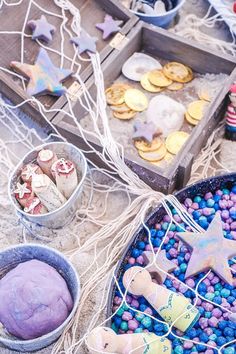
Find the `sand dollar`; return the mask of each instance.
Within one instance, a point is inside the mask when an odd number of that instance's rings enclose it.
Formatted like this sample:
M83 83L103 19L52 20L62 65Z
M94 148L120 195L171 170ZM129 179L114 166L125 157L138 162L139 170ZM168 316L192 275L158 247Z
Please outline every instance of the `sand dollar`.
M145 152L151 152L156 150L160 148L163 143L160 137L155 137L151 144L148 143L143 140L136 140L134 143L135 147L139 150Z
M141 86L147 91L153 93L157 93L162 91L163 89L163 88L153 85L149 80L149 73L147 73L143 75L140 82Z
M165 143L166 145L167 150L172 154L176 155L181 149L189 137L189 134L183 131L177 131L175 132L174 132L169 135L168 136Z
M173 81L165 76L162 70L153 70L148 73L148 79L151 83L152 84L156 86L162 87L166 87L172 84L173 82Z
M180 130L183 124L184 120L185 108L182 104L167 96L163 94L160 94L151 99L149 106L146 113L148 122L153 122L156 127L160 129L165 137L169 134L174 131Z
M176 62L170 62L163 66L163 72L165 76L174 81L180 82L181 83L185 83L191 81L193 78L193 73L191 69L183 64Z
M191 103L190 103L187 109L187 111L192 118L197 120L201 120L202 119L206 109L207 109L209 103L203 100L197 100L199 101L195 101Z
M154 151L150 152L144 152L140 150L138 152L140 157L145 160L151 162L159 161L163 159L165 156L167 151L165 146L163 143L160 148Z
M148 100L147 98L140 90L136 89L128 89L125 93L124 98L125 102L130 109L139 112L144 111L148 106Z
M143 75L149 71L156 68L161 70L162 66L156 59L155 59L150 56L143 53L136 52L123 64L122 71L123 75L129 79L135 81L140 81Z

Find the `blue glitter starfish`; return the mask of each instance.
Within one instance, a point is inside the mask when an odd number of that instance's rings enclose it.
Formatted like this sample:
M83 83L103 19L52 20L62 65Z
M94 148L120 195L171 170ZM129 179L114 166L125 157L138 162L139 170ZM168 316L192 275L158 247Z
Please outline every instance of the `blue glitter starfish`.
M40 19L36 20L30 20L27 24L28 27L33 31L32 36L32 38L33 40L40 39L48 43L49 42L52 40L52 33L53 35L56 29L54 26L49 23L44 15L42 15Z
M38 56L34 65L24 64L15 61L11 62L11 67L17 72L29 78L29 82L27 88L27 94L32 96L42 94L48 94L59 96L63 95L67 89L60 83L63 81L73 73L67 69L61 69L54 66L49 57L45 49L41 48L39 52Z
M79 54L81 54L85 52L89 52L94 53L96 52L96 44L97 38L95 37L91 37L85 30L81 30L80 36L71 38L71 42L78 46L79 50Z

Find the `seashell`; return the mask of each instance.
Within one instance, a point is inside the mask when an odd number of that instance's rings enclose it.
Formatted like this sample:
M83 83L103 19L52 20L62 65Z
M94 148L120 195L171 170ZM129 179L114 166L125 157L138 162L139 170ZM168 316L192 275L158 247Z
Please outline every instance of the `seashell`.
M149 106L147 112L147 122L153 122L157 128L161 129L161 130L165 138L172 132L180 130L181 126L183 125L184 119L184 115L186 110L184 106L180 103L169 97L165 95L159 94L161 95L156 96L150 101Z
M143 10L145 14L150 15L155 15L156 13L153 8L149 5L145 4L143 4Z
M157 15L161 15L166 13L167 12L166 9L165 4L162 0L158 0L155 4L154 9L154 13Z
M148 72L154 69L162 69L162 65L155 59L150 56L143 53L137 52L136 52L123 64L122 71L123 75L127 78L134 81L140 81L143 75Z

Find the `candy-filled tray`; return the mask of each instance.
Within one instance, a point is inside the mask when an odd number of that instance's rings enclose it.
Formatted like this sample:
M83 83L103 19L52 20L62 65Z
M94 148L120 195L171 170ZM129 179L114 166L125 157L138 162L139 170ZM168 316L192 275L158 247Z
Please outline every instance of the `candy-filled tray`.
M218 122L223 118L226 102L225 97L235 77L235 60L229 56L224 56L188 43L184 40L164 30L153 27L147 24L139 23L128 35L122 48L115 50L103 64L103 69L107 102L108 103L107 112L110 128L114 137L124 148L127 165L154 189L170 192L185 185L190 175L192 163ZM74 143L84 144L79 138L79 132L72 121L67 115L60 114L52 121L68 139L72 139ZM140 59L143 55L148 57L143 73L137 81L129 79L135 65L133 60L125 70L123 65L136 56ZM92 130L91 119L86 115L78 100L73 107L74 113L81 125L89 131ZM151 140L146 144L141 136L138 142L136 133L146 131L149 123L157 125L157 120L161 134L154 130ZM187 73L178 81L171 71L176 70L176 61L178 71ZM93 76L88 81L87 86L91 93L95 95ZM90 141L99 149L98 142L89 137ZM175 113L182 116L182 120L175 117ZM66 104L63 110L68 110ZM153 73L157 68L157 73ZM167 76L163 74L167 71Z
M89 57L85 52L81 54L80 59L76 54L76 46L71 42L71 38L76 37L76 33L72 31L71 26L73 18L72 14L75 10L63 10L53 1L39 0L35 2L22 1L12 6L3 3L0 15L0 45L4 52L0 60L0 76L2 92L8 96L14 103L18 103L30 98L37 91L26 91L27 82L21 78L27 76L20 73L21 77L12 74L14 72L19 75L19 69L11 66L11 62L16 62L33 65L37 63L37 59L42 48L46 51L48 58L47 63L44 55L43 62L47 66L49 59L56 68L69 70L73 73L79 72L82 80L84 81L91 75L92 70ZM111 41L117 33L114 33L106 39L103 39L102 31L96 28L96 24L104 22L105 15L112 15L119 26L118 32L125 35L137 20L137 18L128 12L124 7L113 0L90 1L84 0L75 0L71 2L75 8L80 9L80 19L77 19L77 27L81 26L82 30L89 36L89 44L94 43L102 61L110 54L113 49ZM65 104L65 96L60 97L51 95L39 96L39 101L46 110L60 108ZM27 102L22 108L34 117L37 117L39 110L38 104ZM67 78L67 73L63 72L64 87L69 90L74 81L73 74ZM48 118L52 117L56 111L52 113L48 112ZM25 70L21 65L21 70Z
M236 190L236 174L232 174L204 180L177 193L176 197L183 207L181 214L179 205L169 204L170 213L162 206L153 211L146 221L146 226L150 231L150 235L142 226L134 235L115 271L110 291L107 312L112 330L121 335L136 333L150 339L150 349L159 349L162 354L160 336L166 337L167 353L208 353L214 354L220 351L224 354L235 352L235 301L236 297L235 286L235 262L232 255L236 253L235 212ZM201 227L199 236L208 248L208 253L198 249L198 244L191 248L191 239L193 230L184 216L184 210L190 214L197 225ZM214 247L207 245L207 237L213 238L211 229L213 224L217 225L217 233L220 241L215 243ZM212 252L217 258L217 264L209 271L204 261ZM158 287L159 291L158 296L150 297L147 301L150 280L153 288ZM148 279L141 284L135 277L141 276L142 268L146 267L145 273L149 273ZM160 269L149 263L153 260L152 246L155 254L161 250L156 261ZM228 258L227 264L229 279L224 279L224 262ZM222 243L231 245L231 252L226 253ZM184 317L184 301L190 305ZM182 309L182 319L177 320L178 312ZM168 295L162 298L162 291ZM198 261L193 262L197 253ZM216 253L220 246L222 252ZM156 302L165 302L165 306ZM130 282L127 286L127 278ZM126 339L124 335L123 344Z

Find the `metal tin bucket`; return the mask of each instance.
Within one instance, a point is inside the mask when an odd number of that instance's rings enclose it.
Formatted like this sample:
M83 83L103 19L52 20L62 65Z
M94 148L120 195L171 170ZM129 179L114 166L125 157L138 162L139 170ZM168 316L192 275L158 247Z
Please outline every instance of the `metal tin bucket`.
M35 244L25 244L14 246L0 252L0 266L1 278L8 272L20 263L35 259L39 260L48 264L56 269L65 280L73 299L73 309L65 321L57 328L53 331L43 336L29 340L21 340L13 336L5 334L1 329L0 336L0 343L5 346L11 349L23 352L36 351L48 346L57 340L74 315L79 304L80 292L80 282L76 271L72 264L59 252L49 247Z
M168 28L174 19L178 12L180 8L184 5L185 1L186 0L179 0L175 1L177 2L176 6L171 10L159 16L153 15L144 14L139 12L134 11L130 11L133 13L145 22L164 28Z
M87 162L82 152L72 144L64 142L52 142L37 147L31 151L20 161L10 178L8 189L10 199L18 213L21 218L38 225L54 229L61 228L71 221L80 205L80 195L87 172ZM25 212L21 208L14 196L14 190L22 168L24 165L36 161L38 152L43 149L50 149L56 153L59 158L63 157L73 161L76 167L79 181L79 184L71 196L66 203L56 210L43 215L32 215Z

